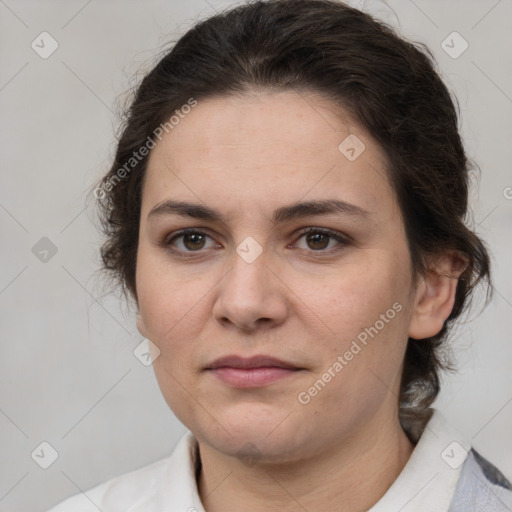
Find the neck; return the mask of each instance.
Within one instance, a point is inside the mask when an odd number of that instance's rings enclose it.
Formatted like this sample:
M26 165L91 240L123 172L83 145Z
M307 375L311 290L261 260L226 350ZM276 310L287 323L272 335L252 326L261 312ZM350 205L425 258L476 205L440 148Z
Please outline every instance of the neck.
M248 512L307 510L311 512L330 510L339 510L345 512L359 512L370 509L384 495L403 469L409 459L414 447L402 429L397 416L383 423L381 418L375 418L348 438L343 438L336 446L329 445L323 453L316 454L313 458L298 460L281 464L267 464L260 462L252 466L243 465L237 458L219 452L207 444L198 442L202 466L198 481L199 494L207 512L222 512L229 510Z

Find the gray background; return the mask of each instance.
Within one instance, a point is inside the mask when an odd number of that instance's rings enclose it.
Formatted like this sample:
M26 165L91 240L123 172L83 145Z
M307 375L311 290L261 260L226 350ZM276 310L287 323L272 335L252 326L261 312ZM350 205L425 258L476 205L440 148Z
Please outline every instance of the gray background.
M0 281L1 334L0 375L0 510L41 512L62 499L119 474L138 468L169 454L185 430L166 406L151 370L134 357L133 350L142 340L136 329L133 314L114 295L106 295L97 278L99 238L84 201L87 187L108 168L114 145L116 101L151 64L163 44L178 37L196 20L234 3L210 0L122 1L44 1L0 0L0 152L2 165L0 193L1 252ZM479 302L453 341L460 372L444 379L442 393L435 406L486 456L512 478L512 322L511 236L512 200L511 149L512 122L511 1L400 1L352 2L397 27L407 37L427 43L434 52L445 80L458 96L462 113L462 130L469 153L481 167L480 187L472 192L475 227L492 248L496 294L488 308L477 317ZM30 46L43 30L49 32L60 46L51 56L43 60ZM49 442L59 454L57 460L45 471L30 456L43 440ZM467 50L455 60L440 45L455 30L470 44ZM43 236L51 240L58 252L43 262L31 250Z

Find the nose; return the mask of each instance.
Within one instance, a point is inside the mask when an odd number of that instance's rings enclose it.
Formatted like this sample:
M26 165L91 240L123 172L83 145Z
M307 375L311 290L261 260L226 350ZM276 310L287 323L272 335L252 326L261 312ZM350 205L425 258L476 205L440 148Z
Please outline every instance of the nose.
M289 308L286 294L287 288L278 275L277 269L271 265L270 259L264 251L253 262L249 262L234 251L232 267L219 284L219 292L213 307L213 316L225 327L230 327L246 331L250 331L273 328L285 321Z

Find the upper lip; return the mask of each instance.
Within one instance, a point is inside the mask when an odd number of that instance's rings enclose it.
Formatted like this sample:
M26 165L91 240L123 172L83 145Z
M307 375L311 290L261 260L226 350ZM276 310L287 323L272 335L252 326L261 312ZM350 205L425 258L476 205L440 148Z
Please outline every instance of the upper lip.
M240 368L251 368L274 367L293 369L300 369L292 364L270 356L262 355L258 355L246 358L234 355L222 357L217 359L208 365L205 369L214 369L223 367Z

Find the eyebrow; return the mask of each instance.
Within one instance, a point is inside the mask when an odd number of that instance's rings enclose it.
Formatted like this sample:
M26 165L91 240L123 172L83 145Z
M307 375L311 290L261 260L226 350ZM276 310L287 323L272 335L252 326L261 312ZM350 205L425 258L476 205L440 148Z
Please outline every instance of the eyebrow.
M274 211L272 219L273 224L283 223L292 220L314 215L343 214L353 217L367 218L371 213L359 206L340 200L333 200L318 200L303 202L298 202L285 206L279 208ZM167 200L156 205L148 214L148 219L155 217L171 215L177 215L183 217L198 219L226 224L227 220L219 211L201 204L171 200Z

